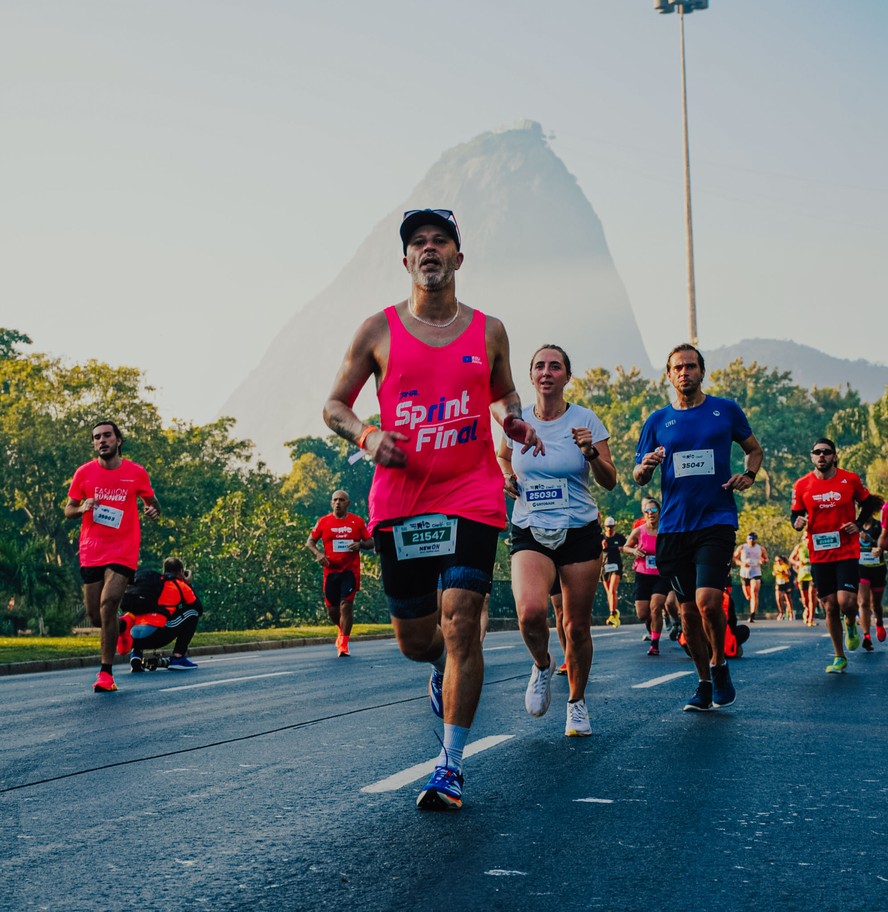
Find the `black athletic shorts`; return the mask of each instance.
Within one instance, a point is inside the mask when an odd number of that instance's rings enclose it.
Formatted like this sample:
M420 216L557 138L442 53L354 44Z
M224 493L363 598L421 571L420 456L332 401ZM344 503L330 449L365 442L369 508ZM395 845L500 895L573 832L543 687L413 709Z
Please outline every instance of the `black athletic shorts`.
M324 593L326 607L338 607L342 602L353 600L357 590L357 582L354 572L350 570L338 572L328 572L324 581Z
M880 566L859 565L859 580L868 582L872 589L884 589L886 586L886 572L888 569L884 564Z
M783 593L792 593L793 587L791 583L787 582L788 583L777 584L775 587L776 590Z
M129 582L132 582L135 573L134 569L126 567L120 564L113 563L99 566L91 566L85 567L81 566L80 572L83 583L87 584L91 584L103 581L106 569L109 569L118 574L125 576Z
M857 592L859 585L859 564L855 557L836 561L812 563L811 567L813 580L819 599L835 594L839 591Z
M439 575L442 581L442 589L459 588L486 595L490 593L499 532L496 527L458 517L455 553L450 555L397 560L393 530L376 527L373 535L380 558L381 574L391 616L401 619L412 619L424 617L437 611L437 592Z
M510 555L527 550L540 553L551 559L556 567L570 564L596 560L601 556L602 550L601 538L602 534L598 520L594 520L590 523L581 527L568 529L564 543L556 549L551 549L539 543L534 537L530 529L511 525L511 542Z
M650 601L652 596L656 594L667 596L671 589L668 579L661 575L657 574L648 574L636 573L635 597L635 601Z
M656 563L660 575L668 580L680 603L694 602L697 588L711 588L723 590L733 558L736 531L731 525L719 524L690 532L658 533L656 544Z

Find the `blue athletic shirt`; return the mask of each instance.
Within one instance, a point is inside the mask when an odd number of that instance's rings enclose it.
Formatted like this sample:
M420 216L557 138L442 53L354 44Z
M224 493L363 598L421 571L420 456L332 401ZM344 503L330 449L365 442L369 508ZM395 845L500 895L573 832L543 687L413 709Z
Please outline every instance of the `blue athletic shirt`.
M665 460L660 464L662 500L659 533L687 532L720 524L729 525L736 529L738 525L738 514L733 492L721 488L731 476L731 443L743 441L753 434L744 412L734 400L708 395L699 406L682 410L670 405L655 412L648 418L642 429L636 453L636 464L640 464L645 454L661 446L665 448Z
M575 443L571 432L573 427L586 427L591 430L593 445L607 440L610 435L596 414L585 407L570 404L564 414L552 421L540 421L533 413L533 405L522 409L522 419L532 425L545 446L545 454L534 456L532 448L525 454L521 454L521 446L513 447L511 463L518 480L519 496L513 508L512 523L520 528L534 527L550 530L583 527L599 517L599 511L589 488L590 466ZM508 446L512 447L512 441L507 439Z

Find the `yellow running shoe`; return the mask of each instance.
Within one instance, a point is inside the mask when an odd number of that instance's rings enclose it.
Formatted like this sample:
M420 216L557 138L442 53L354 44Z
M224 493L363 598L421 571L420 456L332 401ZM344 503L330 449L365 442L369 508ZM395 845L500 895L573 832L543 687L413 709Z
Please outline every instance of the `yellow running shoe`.
M847 659L844 657L835 656L831 664L826 667L826 673L841 674L845 674L847 667Z

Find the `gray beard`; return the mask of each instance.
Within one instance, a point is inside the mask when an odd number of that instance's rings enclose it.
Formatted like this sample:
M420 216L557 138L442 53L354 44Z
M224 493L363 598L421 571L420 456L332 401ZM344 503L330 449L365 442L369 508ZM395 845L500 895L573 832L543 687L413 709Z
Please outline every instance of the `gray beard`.
M445 266L437 273L424 273L419 270L413 275L414 283L419 287L429 290L436 290L446 285L454 275L454 270L449 269Z

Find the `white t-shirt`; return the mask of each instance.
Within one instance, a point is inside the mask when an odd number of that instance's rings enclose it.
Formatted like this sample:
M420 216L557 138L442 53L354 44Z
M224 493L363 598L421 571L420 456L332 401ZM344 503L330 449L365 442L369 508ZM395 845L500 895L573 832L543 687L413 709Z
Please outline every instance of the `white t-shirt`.
M575 427L586 427L591 430L593 445L609 439L609 433L594 412L581 406L569 405L565 413L553 421L540 421L533 413L533 406L524 407L522 419L532 425L545 446L545 455L534 456L532 447L525 455L507 439L507 444L512 447L511 464L518 481L519 496L513 508L512 523L521 528L533 527L552 530L583 527L599 517L599 511L589 489L590 465L574 442L571 430Z

